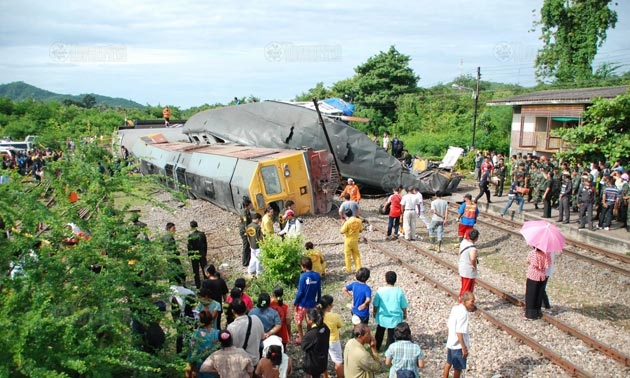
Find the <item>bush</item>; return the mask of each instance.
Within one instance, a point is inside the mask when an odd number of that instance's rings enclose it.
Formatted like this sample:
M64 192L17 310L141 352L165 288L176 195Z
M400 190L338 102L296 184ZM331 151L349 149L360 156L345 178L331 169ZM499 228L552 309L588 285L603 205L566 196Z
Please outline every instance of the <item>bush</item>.
M274 285L279 284L293 287L297 286L298 279L301 272L300 265L300 260L304 253L304 242L302 238L285 237L284 240L279 237L274 236L265 238L261 244L262 256L261 260L263 268L263 273L261 277L264 281L270 282Z

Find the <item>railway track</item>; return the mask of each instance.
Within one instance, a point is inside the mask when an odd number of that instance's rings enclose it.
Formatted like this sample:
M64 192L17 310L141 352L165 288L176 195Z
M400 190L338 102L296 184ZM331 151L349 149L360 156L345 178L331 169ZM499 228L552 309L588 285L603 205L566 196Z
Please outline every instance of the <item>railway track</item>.
M562 252L574 258L586 261L591 264L599 266L621 274L626 276L630 276L630 270L622 265L630 264L630 257L591 245L568 238L566 238L566 244L574 248L565 247ZM483 213L483 216L477 217L477 223L505 232L518 236L520 236L519 230L523 224L517 222L487 213ZM458 213L456 204L449 204L449 210L454 213ZM594 255L594 257L589 256L573 248L580 249ZM607 259L616 261L618 263L613 263L602 260Z
M521 342L544 356L573 376L584 377L591 377L595 375L578 366L550 348L543 345L530 336L505 322L488 310L479 309L480 314L495 326L511 335ZM630 366L630 356L607 345L589 336L577 329L547 314L543 314L543 320L560 331L580 340L585 344L597 350L609 358L614 360L626 367ZM456 298L458 294L447 286L420 269L415 265L406 261L400 256L383 247L378 241L366 239L367 243L372 247L399 264L428 281L441 290ZM438 264L457 274L458 270L456 266L414 243L399 239L403 244L431 262ZM478 278L475 285L484 289L514 306L524 307L523 301L493 285ZM384 230L379 226L372 223L374 230L379 231L384 235Z

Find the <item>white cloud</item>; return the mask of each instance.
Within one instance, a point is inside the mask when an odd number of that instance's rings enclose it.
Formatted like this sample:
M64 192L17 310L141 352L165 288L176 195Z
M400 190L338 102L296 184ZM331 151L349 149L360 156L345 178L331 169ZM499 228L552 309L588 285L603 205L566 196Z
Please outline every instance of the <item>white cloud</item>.
M353 68L393 44L402 53L412 57L412 67L421 78L420 85L426 86L449 81L460 74L474 74L476 67L481 66L484 80L532 84L535 54L540 45L538 34L528 32L537 15L531 12L543 2L494 0L481 1L451 0L436 2L402 0L395 3L376 1L341 1L298 2L285 0L271 1L158 1L86 0L81 2L24 0L0 3L0 83L21 80L49 90L65 93L96 93L133 99L141 103L160 103L186 107L205 103L226 102L235 96L255 95L262 98L289 99L322 81L327 85L353 75ZM608 31L609 39L598 57L598 61L618 61L628 65L630 53L625 39L629 31L630 5L625 2L617 7L620 21L616 30Z

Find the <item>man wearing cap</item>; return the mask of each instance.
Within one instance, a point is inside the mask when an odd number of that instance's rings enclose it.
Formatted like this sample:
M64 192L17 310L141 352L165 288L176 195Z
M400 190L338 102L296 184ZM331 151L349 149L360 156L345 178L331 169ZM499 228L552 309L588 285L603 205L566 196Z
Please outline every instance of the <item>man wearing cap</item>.
M289 209L285 212L284 217L285 221L285 225L283 229L277 235L281 236L285 235L291 237L297 237L301 235L301 221L295 218L295 214L294 211Z
M361 199L361 195L358 186L357 186L352 178L348 178L347 183L343 191L340 195L340 196L343 200L345 194L349 194L350 196L350 200L354 201L358 203L359 203Z
M190 258L195 281L195 285L198 290L201 286L201 276L203 276L203 272L207 264L207 239L205 233L198 230L198 223L194 220L189 223L192 231L188 236L187 249L189 258ZM200 276L200 268L202 273Z
M421 204L420 199L417 195L417 188L413 187L410 187L407 194L404 195L401 201L401 207L404 211L403 216L403 227L405 234L405 239L411 241L415 240L416 230L416 219L421 213Z

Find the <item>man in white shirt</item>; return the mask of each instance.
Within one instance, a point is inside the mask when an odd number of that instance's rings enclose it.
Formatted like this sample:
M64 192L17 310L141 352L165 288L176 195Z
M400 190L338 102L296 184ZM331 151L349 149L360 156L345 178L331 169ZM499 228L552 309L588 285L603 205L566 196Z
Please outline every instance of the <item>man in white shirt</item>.
M250 358L254 367L259 363L260 354L259 348L265 332L261 319L256 316L251 316L247 315L247 309L245 303L239 299L234 299L230 306L234 316L235 320L227 326L227 330L232 334L233 344L236 347L242 348L246 351Z
M416 218L421 214L419 198L417 195L417 188L411 186L408 190L407 194L404 195L401 201L401 207L403 211L403 224L405 239L411 241L415 240L416 230Z
M422 193L418 190L416 190L416 195L418 198L420 209L418 216L422 221L428 229L430 225L430 223L425 216L424 209L423 197Z
M454 378L459 378L462 371L466 369L466 363L468 354L468 350L470 346L469 333L469 312L476 312L475 299L473 293L467 292L462 295L461 303L453 307L447 322L448 327L447 350L447 361L443 370L443 378L448 378L451 366L454 368Z

